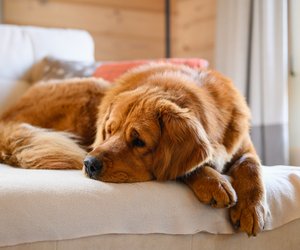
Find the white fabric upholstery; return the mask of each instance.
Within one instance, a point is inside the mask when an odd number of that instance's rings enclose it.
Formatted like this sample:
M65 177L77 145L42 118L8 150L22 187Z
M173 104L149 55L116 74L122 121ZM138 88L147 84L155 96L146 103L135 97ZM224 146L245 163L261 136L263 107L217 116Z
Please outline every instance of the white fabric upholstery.
M26 90L24 82L26 80L26 73L33 65L46 56L51 56L58 59L78 61L93 62L94 60L94 44L92 38L86 31L65 29L49 29L33 27L6 25L0 25L0 113L10 104L12 104L20 95L16 93L24 92Z
M0 246L40 241L70 239L103 234L149 234L153 233L174 234L192 234L205 231L216 234L233 234L233 229L229 222L226 209L214 209L199 202L194 195L184 184L172 182L162 183L152 182L129 184L114 184L97 181L86 178L81 171L45 170L27 170L0 165ZM284 166L264 167L263 175L266 185L268 203L270 207L270 216L265 230L277 228L287 223L300 218L300 168Z
M300 225L300 220L296 220L274 230L264 232L257 237L253 237L249 238L246 234L237 234L233 235L229 234L211 234L203 232L195 234L183 235L157 234L112 234L92 236L67 240L52 241L48 241L29 243L6 247L0 247L0 250L81 250L90 249L113 250L188 250L261 250L295 250L299 249L300 243L299 231Z

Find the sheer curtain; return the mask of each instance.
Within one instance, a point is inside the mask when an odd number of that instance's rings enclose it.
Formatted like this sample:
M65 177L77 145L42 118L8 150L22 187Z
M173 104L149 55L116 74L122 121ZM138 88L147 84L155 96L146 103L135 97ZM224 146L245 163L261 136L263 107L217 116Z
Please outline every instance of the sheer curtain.
M300 28L300 18L299 14L300 6L300 0L289 0L289 13L290 15L289 20L290 25L289 36L290 40L289 45L290 67L289 90L289 123L290 153L290 164L300 166L300 114L299 110L300 104Z
M287 0L218 0L217 21L216 64L216 69L231 77L239 89L244 95L252 111L252 125L251 136L263 164L267 165L284 164L288 164L288 81L288 49L287 39L288 15Z

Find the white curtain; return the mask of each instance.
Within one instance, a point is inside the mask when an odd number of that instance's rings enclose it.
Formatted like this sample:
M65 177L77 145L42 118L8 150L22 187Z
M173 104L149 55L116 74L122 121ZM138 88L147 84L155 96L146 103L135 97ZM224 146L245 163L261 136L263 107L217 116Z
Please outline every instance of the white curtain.
M288 164L288 91L288 86L287 81L288 77L288 46L287 42L288 34L288 15L287 0L218 0L217 23L216 56L216 69L231 77L238 88L244 95L252 111L252 125L251 136L257 150L264 165Z
M290 26L289 36L290 40L289 45L290 66L289 89L289 123L290 153L290 164L300 166L300 114L299 110L300 104L300 28L300 17L299 13L300 9L300 0L289 0L289 10L290 18L289 16Z

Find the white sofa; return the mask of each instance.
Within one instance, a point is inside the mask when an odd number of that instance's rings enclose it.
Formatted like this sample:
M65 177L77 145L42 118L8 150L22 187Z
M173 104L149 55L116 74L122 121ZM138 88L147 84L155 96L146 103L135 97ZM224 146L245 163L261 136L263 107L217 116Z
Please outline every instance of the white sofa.
M180 183L171 182L163 183L153 182L129 184L116 184L104 183L86 178L80 171L44 170L25 170L0 164L0 249L143 249L231 249L299 249L300 243L300 168L283 166L264 167L264 176L270 213L269 219L264 232L255 238L249 238L244 234L234 232L228 220L227 209L213 209L200 203L186 186ZM27 82L26 73L34 63L46 56L53 56L60 59L93 62L94 45L90 35L84 31L49 29L0 25L0 110L4 109L18 98L31 85Z

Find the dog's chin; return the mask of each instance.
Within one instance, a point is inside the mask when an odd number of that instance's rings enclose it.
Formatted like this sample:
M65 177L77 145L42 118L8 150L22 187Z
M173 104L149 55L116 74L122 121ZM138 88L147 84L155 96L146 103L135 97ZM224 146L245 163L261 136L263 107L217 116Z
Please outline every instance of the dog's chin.
M129 177L127 173L123 172L120 172L112 174L109 175L104 172L104 173L99 176L98 175L98 180L100 181L114 183L124 183L131 182Z
M108 173L104 171L104 172L96 176L90 176L86 170L84 166L83 165L82 171L84 175L88 178L104 182L113 183L129 183L144 182L151 181L155 179L153 175L149 174L150 175L138 176L131 176L127 173L122 171L116 172L109 174Z
M100 181L112 183L130 183L145 182L153 180L153 178L141 178L129 177L127 174L123 173L119 173L113 176L108 176L102 175L104 176L99 176L98 180Z

